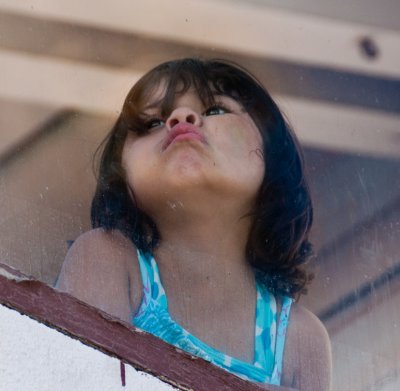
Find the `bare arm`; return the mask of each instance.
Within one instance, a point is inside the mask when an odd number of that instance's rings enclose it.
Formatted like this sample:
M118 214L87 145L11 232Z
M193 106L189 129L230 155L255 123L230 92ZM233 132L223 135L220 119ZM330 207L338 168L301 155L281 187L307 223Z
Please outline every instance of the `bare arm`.
M288 328L287 335L283 375L283 385L293 387L301 391L329 391L331 386L331 375L332 369L331 348L328 334L325 328L317 317L300 305L293 305Z
M57 288L70 294L85 302L125 321L130 322L132 315L138 308L141 296L141 283L135 248L119 231L106 232L101 229L97 229L87 232L79 237L68 252L57 282Z

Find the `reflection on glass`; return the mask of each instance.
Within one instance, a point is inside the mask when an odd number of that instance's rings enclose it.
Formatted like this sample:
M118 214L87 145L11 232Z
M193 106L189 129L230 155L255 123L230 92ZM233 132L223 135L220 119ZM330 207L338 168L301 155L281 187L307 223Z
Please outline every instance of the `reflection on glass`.
M96 192L92 202L91 215L93 230L80 237L69 251L58 282L58 287L189 352L252 381L308 389L328 389L330 381L330 352L328 336L321 323L302 306L292 303L305 289L310 277L303 266L312 252L308 237L312 221L312 205L296 140L278 108L267 92L249 73L227 62L186 59L161 64L142 77L129 92L119 118L105 141L101 158ZM302 354L308 357L306 366L298 359Z
M55 283L69 245L90 230L90 205L96 186L92 173L92 158L99 143L111 129L124 92L144 71L167 59L186 56L227 57L245 65L257 74L287 114L304 146L305 166L314 205L314 221L310 236L317 257L308 264L316 276L299 302L319 316L330 334L333 356L333 390L397 390L399 386L398 369L399 313L397 308L399 265L400 213L399 152L398 139L400 100L398 75L387 76L379 66L388 57L378 36L371 36L378 49L377 57L362 60L379 72L372 74L356 69L303 61L305 51L299 50L301 57L288 61L234 49L230 53L193 46L130 32L120 25L116 28L50 17L39 10L15 11L0 8L1 23L0 64L4 76L0 96L0 260L50 284ZM216 283L212 274L202 283L204 298L200 303L177 289L182 266L170 270L161 260L177 251L175 246L161 254L161 247L148 241L155 238L152 223L145 221L146 230L136 239L153 248L168 300L169 312L178 323L213 347L213 340L230 347L229 355L251 361L241 350L250 339L249 317L244 317L242 335L229 323L225 337L236 336L242 341L236 352L217 332L219 328L199 319L221 320L219 310L206 315L205 303L211 302ZM140 306L143 284L133 246L124 236L113 235L106 248L115 250L111 255L99 244L93 251L101 257L111 259L126 246L126 259L119 270L115 261L109 263L110 269L99 270L99 285L104 286L95 305L128 321L133 308ZM346 20L371 21L377 26L395 28L393 4L379 7L368 20L354 10L344 16ZM105 309L110 289L117 297L128 285L140 287L133 296ZM201 114L211 121L225 116L228 103L216 100L225 107L205 106ZM223 201L213 202L216 217L231 206L229 195ZM157 128L166 118L148 118L152 137L157 137ZM302 12L312 12L305 1L295 5L281 4L288 9L300 8ZM322 2L312 14L333 16ZM236 303L251 312L249 294ZM171 212L181 213L182 205L174 201L168 205ZM126 278L119 285L111 283L114 274L125 274ZM163 229L156 224L161 237L159 243L168 242ZM76 276L76 280L91 267L89 261ZM359 53L360 36L353 41L355 53ZM190 319L195 319L200 332L191 328ZM288 44L277 35L274 40L284 47ZM218 236L222 250L226 231ZM160 175L154 183L162 187L164 178ZM194 281L181 282L195 289ZM342 60L350 53L334 54ZM240 140L240 129L236 129L235 137ZM246 7L254 8L253 2L246 2ZM149 165L150 152L143 161ZM257 4L257 14L265 9ZM229 287L230 276L222 286ZM233 9L240 2L229 2ZM259 154L250 154L254 162ZM251 281L252 273L247 273L247 281ZM214 344L221 352L226 348ZM341 10L334 13L342 19ZM264 153L264 161L272 157ZM146 214L154 218L150 209Z

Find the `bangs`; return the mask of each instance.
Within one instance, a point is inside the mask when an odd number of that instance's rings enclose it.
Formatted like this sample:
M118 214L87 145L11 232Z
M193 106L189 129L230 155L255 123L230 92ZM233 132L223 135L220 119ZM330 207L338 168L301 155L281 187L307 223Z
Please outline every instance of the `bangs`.
M148 107L157 107L164 118L172 111L175 99L189 90L193 89L204 106L215 104L215 95L225 95L237 101L251 114L255 100L260 91L259 83L245 71L241 69L235 64L217 60L204 61L196 59L184 59L161 64L146 74L133 86L126 99L123 110L125 124L129 130L132 130L140 135L143 131L144 110ZM160 89L165 90L160 97L153 98Z
M214 97L215 93L212 88L211 81L204 64L199 61L193 60L185 60L167 66L162 75L162 80L166 82L165 94L160 105L162 116L172 111L175 98L186 93L189 89L193 89L199 98L202 104L205 106L215 103Z

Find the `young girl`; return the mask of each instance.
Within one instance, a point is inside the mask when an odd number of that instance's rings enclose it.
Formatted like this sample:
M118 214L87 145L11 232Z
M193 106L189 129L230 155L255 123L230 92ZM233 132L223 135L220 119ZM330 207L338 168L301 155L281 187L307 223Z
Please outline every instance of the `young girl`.
M302 267L311 252L308 235L312 220L312 206L302 167L302 161L296 140L275 103L259 82L244 69L224 61L185 59L161 64L143 76L129 92L120 116L104 144L97 186L91 210L93 230L78 238L68 253L59 278L58 287L89 303L141 328L190 353L204 358L239 376L253 381L293 387L302 390L328 390L330 382L330 345L325 329L315 316L292 300L304 292L310 278Z

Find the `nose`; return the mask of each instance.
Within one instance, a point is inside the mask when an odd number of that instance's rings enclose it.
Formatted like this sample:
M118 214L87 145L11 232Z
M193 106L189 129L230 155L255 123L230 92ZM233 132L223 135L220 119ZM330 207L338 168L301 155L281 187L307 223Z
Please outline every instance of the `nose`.
M166 123L168 130L170 130L179 123L186 122L196 126L201 126L202 122L201 116L195 111L188 107L180 107L173 110L168 118Z

